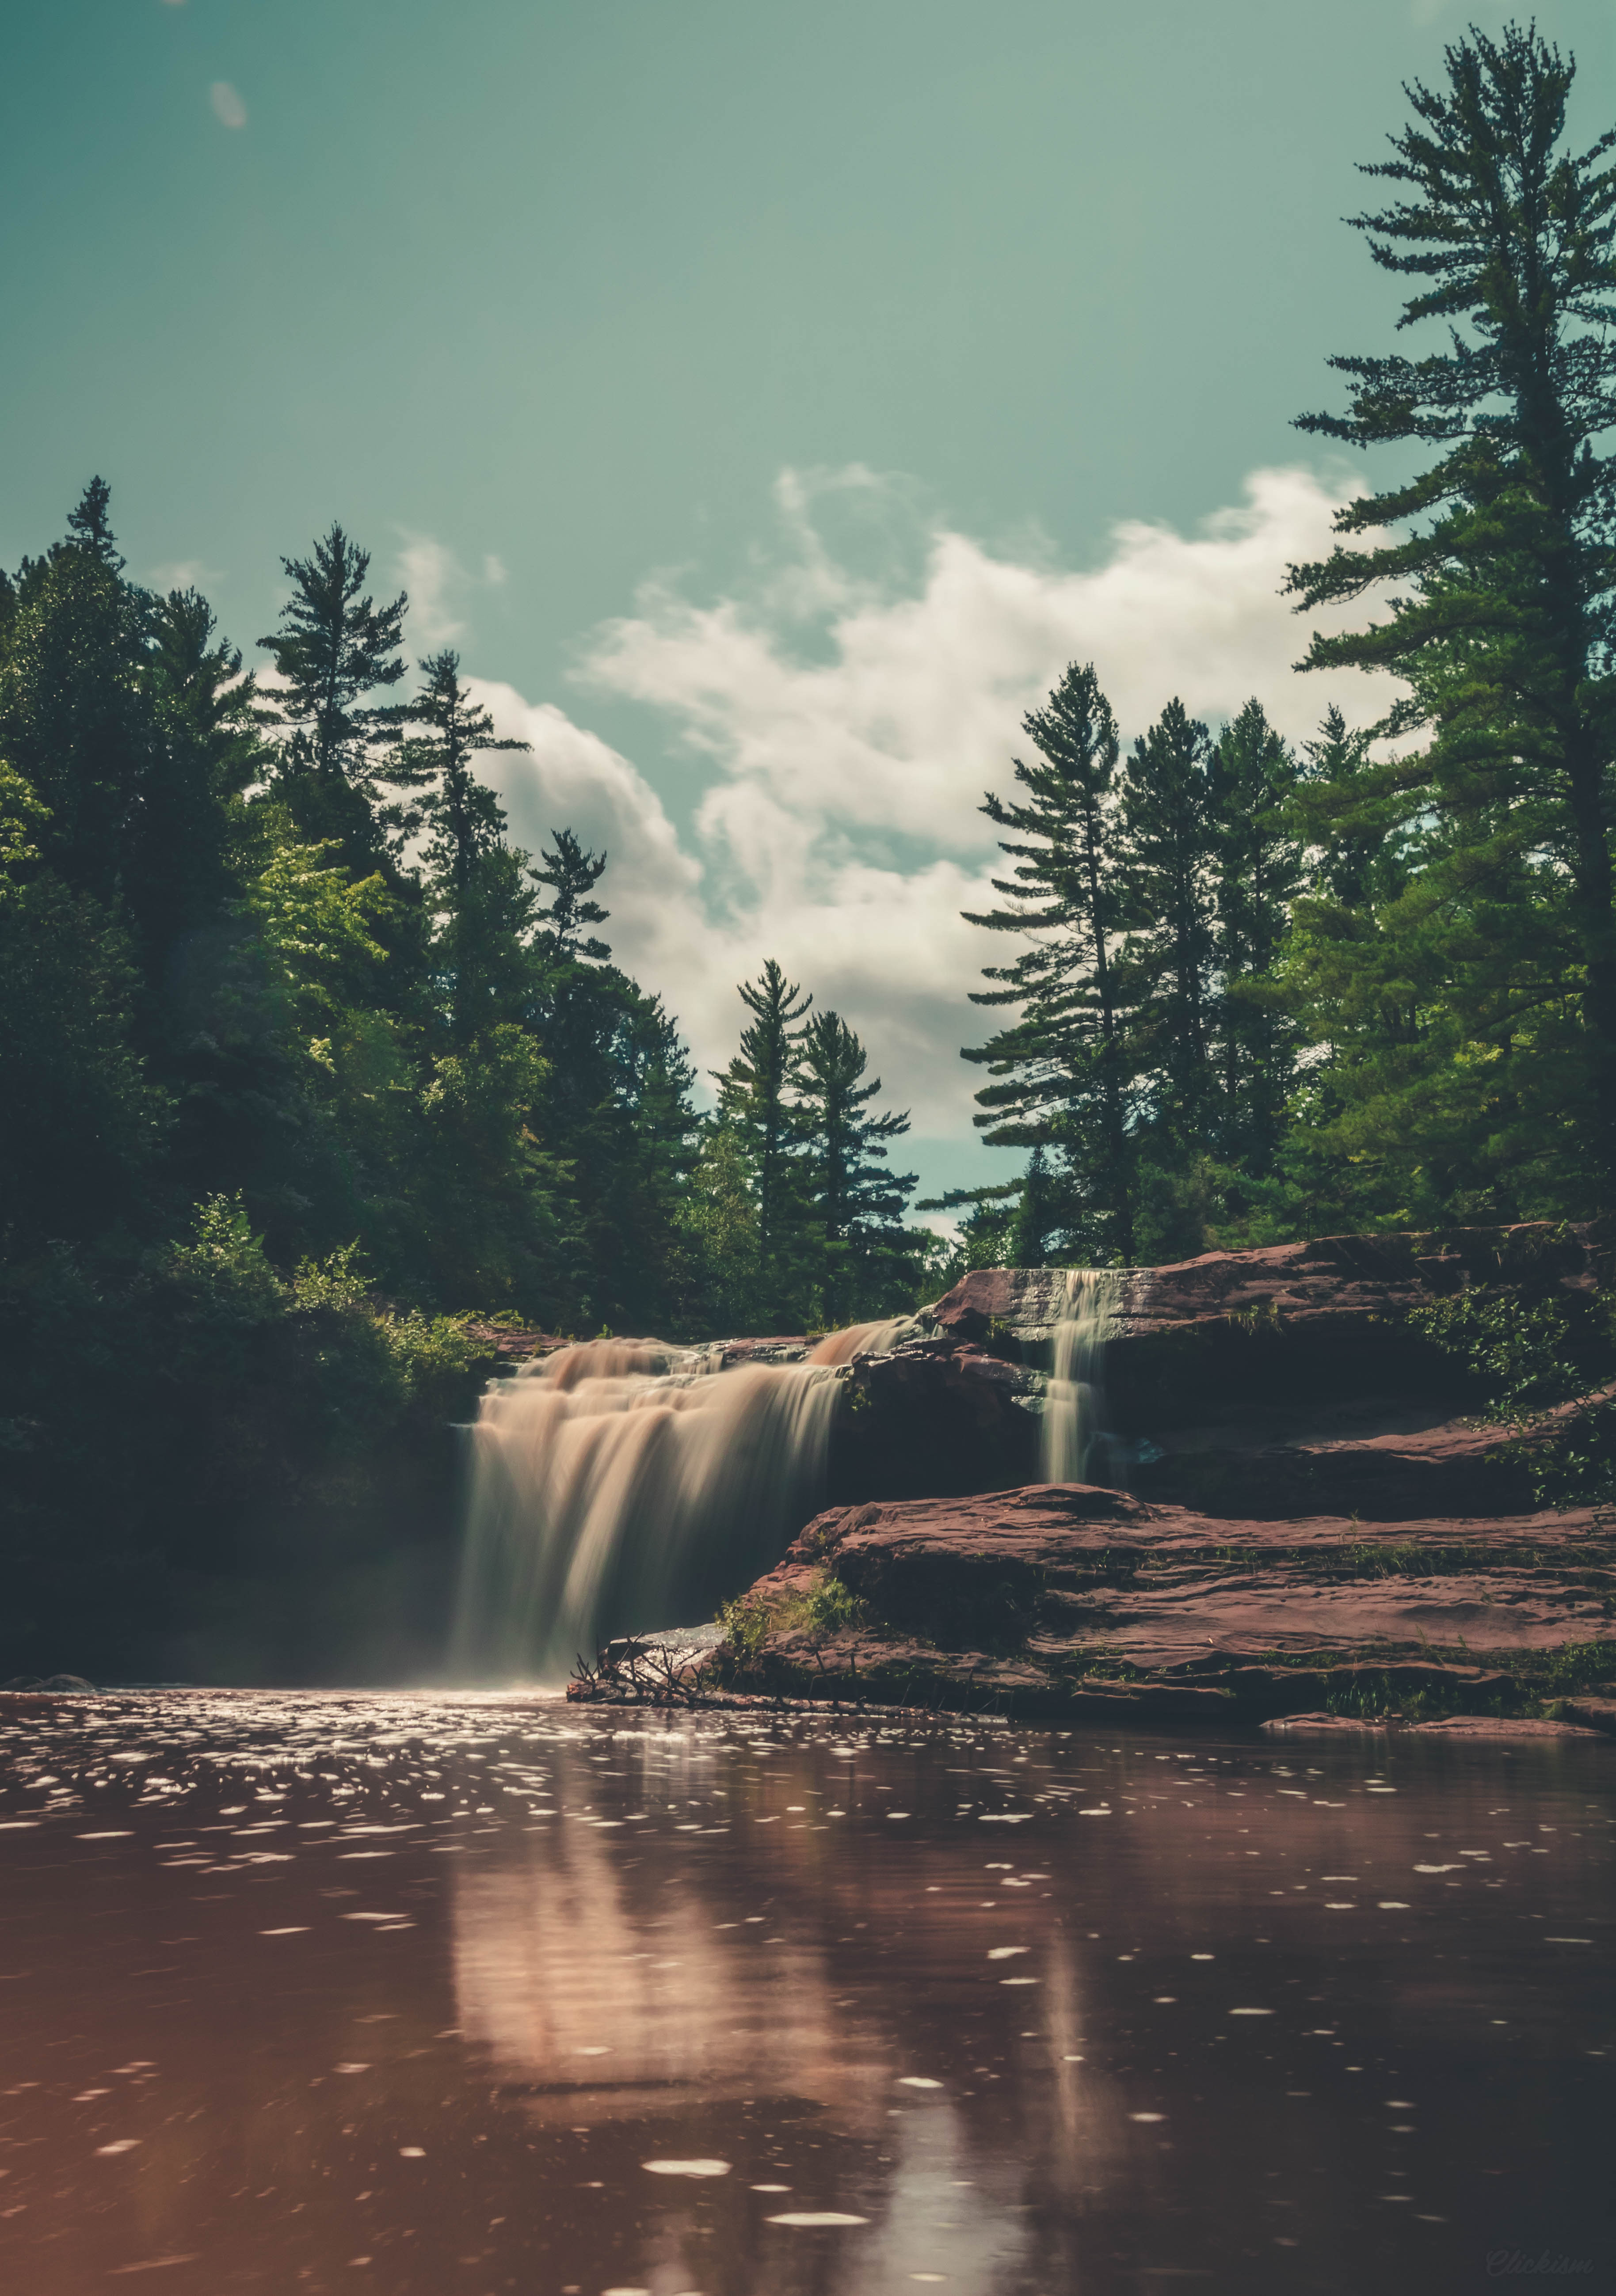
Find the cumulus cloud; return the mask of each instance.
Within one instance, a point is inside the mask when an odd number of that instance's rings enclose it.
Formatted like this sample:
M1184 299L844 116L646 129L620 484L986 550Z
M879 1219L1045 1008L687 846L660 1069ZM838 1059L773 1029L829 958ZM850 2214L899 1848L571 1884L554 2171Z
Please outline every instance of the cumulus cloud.
M242 98L233 84L226 81L216 81L210 86L209 99L214 113L222 125L232 129L244 128L248 120L247 110Z
M562 823L611 857L603 886L618 959L669 1002L704 1068L728 1057L741 1016L734 986L772 955L863 1034L894 1102L913 1107L917 1131L966 1135L976 1075L957 1056L988 1021L964 1001L991 952L959 912L987 906L997 848L978 808L986 786L1006 787L1021 719L1071 660L1094 660L1128 734L1143 731L1173 693L1215 725L1256 693L1283 731L1305 738L1333 698L1358 722L1384 709L1390 692L1358 676L1295 677L1307 632L1276 594L1287 563L1327 548L1332 496L1305 471L1256 472L1240 503L1189 534L1134 521L1117 527L1102 564L1079 573L997 554L945 527L923 536L918 578L875 583L840 564L814 527L814 502L825 482L787 475L778 492L783 542L743 596L697 602L666 586L647 588L636 612L595 632L579 673L585 687L651 706L710 776L692 831L683 839L645 773L554 705L531 705L511 686L479 685L502 731L531 742L532 755L490 758L518 841L535 849ZM833 481L870 493L883 482L858 471Z
M796 569L826 604L824 641L808 658L792 648L783 618L732 599L698 605L667 589L648 589L637 614L606 625L590 652L587 681L661 709L722 775L704 808L704 831L733 839L742 868L764 864L771 814L776 837L801 818L916 833L957 853L980 849L984 832L973 811L986 783L1003 780L1022 712L1040 699L1070 660L1094 660L1125 729L1141 732L1174 693L1199 717L1229 717L1255 692L1287 734L1308 732L1332 698L1353 714L1383 706L1358 676L1293 677L1306 633L1276 594L1286 564L1327 548L1331 499L1308 472L1276 469L1252 474L1242 505L1217 512L1194 537L1137 521L1118 526L1103 565L1076 574L994 556L968 537L944 529L932 537L923 586L911 596L870 596L826 561L810 537ZM803 524L795 488L785 504L793 529Z
M472 574L451 548L429 535L401 528L402 544L395 559L395 577L408 592L410 602L410 643L419 649L440 647L464 637L468 626L464 613L468 592L501 586L508 578L503 562L490 553L482 557L480 573Z

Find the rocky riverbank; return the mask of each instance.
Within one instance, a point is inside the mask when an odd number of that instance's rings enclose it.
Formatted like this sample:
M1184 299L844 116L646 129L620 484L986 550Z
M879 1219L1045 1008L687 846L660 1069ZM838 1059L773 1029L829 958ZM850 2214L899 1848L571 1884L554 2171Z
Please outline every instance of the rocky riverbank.
M1038 1415L1063 1279L1057 1270L975 1272L922 1319L911 1343L853 1365L832 1452L833 1505L805 1528L779 1563L728 1608L720 1648L652 1671L632 1660L575 1687L578 1696L759 1695L986 1709L1011 1715L1262 1721L1308 1714L1430 1721L1457 1714L1608 1729L1616 1710L1616 1537L1590 1512L1543 1510L1509 1431L1467 1418L1464 1382L1407 1319L1410 1309L1475 1283L1530 1280L1538 1292L1588 1292L1610 1280L1609 1248L1593 1231L1521 1227L1431 1237L1341 1238L1122 1275L1104 1364L1108 1485L1045 1485L1037 1480Z

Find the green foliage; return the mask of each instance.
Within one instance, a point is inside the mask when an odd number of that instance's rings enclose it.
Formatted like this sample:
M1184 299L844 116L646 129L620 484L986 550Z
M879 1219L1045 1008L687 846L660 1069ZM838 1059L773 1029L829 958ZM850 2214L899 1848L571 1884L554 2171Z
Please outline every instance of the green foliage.
M398 717L395 709L366 701L369 693L395 686L406 674L401 651L406 594L378 608L364 588L371 557L335 522L305 559L283 558L283 569L292 586L276 631L258 642L271 655L280 681L272 714L275 722L292 729L278 757L275 782L302 835L316 841L339 840L346 862L360 874L375 866L384 853L383 824L371 802L371 791L386 775Z
M996 883L1007 906L969 920L1029 940L1013 964L985 968L995 987L972 1001L1021 1006L1020 1017L965 1058L987 1064L994 1080L977 1094L988 1141L1033 1150L1019 1189L962 1192L945 1205L972 1205L983 1248L1020 1266L1187 1257L1264 1209L1286 1131L1300 1030L1276 977L1302 869L1302 843L1290 816L1296 764L1253 700L1216 741L1174 700L1118 774L1119 734L1092 668L1072 667L1026 725L1040 760L1013 767L1027 800L1011 806L990 795L984 811L1013 833L1001 843L1015 871Z
M1414 284L1399 324L1445 330L1420 356L1341 357L1349 411L1303 417L1301 428L1366 449L1395 443L1432 460L1341 510L1333 554L1290 573L1298 611L1380 600L1365 627L1311 640L1304 668L1355 666L1397 678L1400 699L1380 723L1351 729L1336 709L1293 758L1252 701L1213 742L1174 701L1116 772L1120 740L1091 674L1072 668L1029 726L1043 761L1015 768L1022 801L988 804L1016 868L984 926L1024 932L1030 946L979 1001L1019 1004L1021 1017L978 1052L996 1079L980 1096L990 1137L1046 1152L1026 1180L1025 1242L1052 1259L1154 1259L1335 1230L1586 1216L1608 1205L1616 1175L1616 928L1610 843L1611 762L1616 734L1616 458L1604 448L1616 414L1612 321L1616 313L1616 132L1578 152L1565 140L1574 66L1529 27L1450 45L1440 85L1407 89L1414 117L1369 175L1394 186L1394 205L1356 219L1377 266Z
M1292 975L1333 1052L1331 1144L1374 1168L1394 1193L1431 1194L1460 1215L1508 1217L1594 1207L1607 1196L1616 1148L1616 964L1607 791L1612 735L1610 652L1616 582L1611 522L1616 463L1595 446L1616 414L1608 348L1616 268L1616 134L1574 155L1563 147L1574 66L1530 29L1510 25L1497 42L1476 31L1446 51L1446 85L1407 89L1415 117L1369 174L1397 186L1396 205L1354 219L1381 267L1424 283L1404 306L1401 324L1441 321L1448 344L1423 356L1336 358L1351 392L1349 413L1305 416L1301 427L1362 447L1397 441L1440 450L1429 467L1340 512L1341 543L1327 560L1292 570L1290 588L1303 608L1345 603L1390 583L1384 616L1354 633L1312 639L1306 667L1356 666L1398 675L1407 696L1377 730L1396 742L1379 757L1339 755L1308 793L1310 816L1343 846L1398 857L1403 882L1325 887L1306 910Z
M1478 1288L1413 1311L1409 1322L1474 1378L1487 1416L1516 1431L1506 1455L1525 1466L1538 1504L1595 1507L1607 1517L1616 1506L1616 1295L1607 1291L1579 1300L1517 1289Z
M127 937L93 894L74 892L48 869L23 882L0 878L0 1238L8 1250L29 1248L45 1236L78 1237L117 1219L135 1217L145 1199L168 1121L164 1096L151 1083L134 1037L138 978ZM11 816L25 831L32 816L17 805Z
M800 1633L819 1644L841 1633L863 1629L870 1623L869 1607L827 1569L814 1571L807 1587L767 1596L750 1593L721 1605L716 1617L732 1654L742 1671L753 1669L771 1636Z
M967 919L993 931L1025 935L1029 942L1010 964L983 968L994 988L972 994L973 1004L1020 1006L1019 1018L964 1057L988 1066L992 1081L976 1095L983 1113L975 1119L991 1144L1032 1147L1039 1183L1047 1178L1042 1150L1057 1144L1063 1158L1070 1205L1058 1223L1042 1198L1016 1241L1017 1253L1035 1249L1040 1265L1048 1232L1060 1224L1092 1259L1133 1258L1134 1224L1127 1135L1130 1082L1117 996L1112 942L1122 920L1125 891L1116 835L1115 776L1120 746L1115 719L1092 668L1071 664L1043 709L1027 714L1022 725L1036 750L1035 762L1013 761L1021 801L1008 804L990 792L981 810L1011 835L1000 846L1014 865L1011 876L992 881L1007 906Z

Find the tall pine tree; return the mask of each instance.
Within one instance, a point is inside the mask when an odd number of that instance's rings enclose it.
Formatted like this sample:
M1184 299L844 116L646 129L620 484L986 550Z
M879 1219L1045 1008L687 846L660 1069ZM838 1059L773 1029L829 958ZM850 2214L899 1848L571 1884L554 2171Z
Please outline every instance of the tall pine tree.
M1218 979L1218 1071L1221 1099L1218 1136L1224 1159L1251 1177L1269 1170L1281 1138L1295 1068L1297 1031L1273 979L1289 926L1291 906L1303 882L1303 850L1289 810L1296 776L1293 759L1254 698L1222 733L1210 762L1210 800L1215 824L1216 939L1214 960Z
M1026 935L1028 944L1008 965L983 968L995 988L971 994L976 1004L1020 1006L1019 1017L964 1058L988 1067L994 1080L978 1092L978 1124L992 1144L1056 1147L1063 1159L1070 1242L1087 1258L1131 1259L1134 1245L1128 1131L1129 1078L1112 948L1124 914L1115 783L1120 745L1114 718L1093 668L1071 664L1043 708L1022 719L1036 757L1013 761L1019 798L1010 803L989 792L981 810L1010 835L999 840L1013 873L993 882L1005 906L966 917L990 931ZM1046 1161L1039 1155L1040 1185L1049 1187Z
M431 969L443 988L450 1037L463 1046L486 1025L513 1016L529 972L522 943L535 907L523 856L510 850L504 837L506 816L494 792L474 774L473 761L485 752L529 750L526 741L498 737L488 709L475 702L461 680L459 656L446 648L420 664L425 685L401 713L409 731L386 767L389 783L411 793L400 824L411 834L424 832L428 897L440 921Z
M863 1308L884 1306L906 1252L903 1210L915 1184L915 1175L896 1175L888 1170L889 1143L911 1128L907 1113L874 1113L869 1105L882 1090L879 1077L865 1081L867 1054L857 1035L828 1007L816 1013L805 1028L799 1075L801 1110L813 1177L813 1206L825 1249L824 1305L827 1322L839 1325L854 1320Z
M398 729L398 710L366 698L396 686L406 674L402 649L406 593L379 607L365 588L371 557L335 522L305 559L284 558L282 568L292 586L276 631L258 641L271 655L281 684L274 698L274 716L292 730L281 752L277 785L303 837L340 841L344 862L361 877L385 863L386 846L374 800Z
M1200 1139L1214 1111L1216 1086L1211 1056L1214 1018L1212 980L1217 952L1216 901L1217 822L1208 731L1175 697L1149 732L1136 742L1121 791L1127 860L1125 985L1130 1005L1136 1060L1144 1072L1148 1119L1165 1135L1184 1145Z
M1565 148L1566 109L1576 68L1530 29L1510 24L1497 41L1477 31L1445 50L1446 84L1406 88L1414 116L1367 175L1395 186L1392 205L1354 218L1379 266L1420 282L1399 323L1441 322L1448 341L1421 357L1348 357L1331 362L1349 385L1349 412L1305 415L1300 427L1362 448L1391 443L1438 451L1420 473L1347 504L1335 521L1344 540L1325 561L1292 569L1290 587L1302 608L1341 604L1390 584L1382 615L1356 633L1313 638L1305 667L1349 665L1395 673L1410 691L1382 731L1426 740L1316 796L1341 817L1362 819L1366 800L1422 846L1416 876L1362 941L1364 966L1407 999L1415 1035L1394 1074L1371 1062L1358 1080L1362 1125L1393 1172L1423 1164L1431 1093L1440 1094L1457 1190L1471 1211L1558 1201L1563 1210L1608 1204L1616 1178L1616 939L1610 832L1610 782L1616 723L1611 649L1616 612L1616 460L1597 446L1616 419L1611 327L1616 314L1616 130L1579 153Z
M777 1322L791 1296L804 1217L801 1177L797 1168L802 1134L795 1106L804 1034L803 1017L814 1001L770 958L757 981L738 984L738 993L753 1019L742 1029L739 1050L724 1071L717 1076L720 1112L747 1144L757 1198L759 1272L767 1314Z

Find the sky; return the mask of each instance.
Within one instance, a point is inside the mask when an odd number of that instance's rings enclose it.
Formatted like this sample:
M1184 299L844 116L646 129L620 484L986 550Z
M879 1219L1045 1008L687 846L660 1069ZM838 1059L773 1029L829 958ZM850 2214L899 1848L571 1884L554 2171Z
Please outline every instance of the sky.
M931 1190L1012 1177L1021 1160L972 1134L974 1070L957 1056L991 1021L965 1000L1003 947L960 917L987 904L995 851L981 795L1008 787L1021 719L1071 660L1094 660L1130 738L1176 693L1214 726L1255 693L1287 734L1305 740L1332 699L1362 722L1384 701L1369 679L1294 676L1307 632L1276 594L1286 564L1327 545L1331 505L1374 474L1290 427L1298 412L1341 403L1327 357L1391 348L1398 294L1341 220L1374 193L1352 172L1405 118L1400 82L1440 76L1443 43L1510 10L1440 0L8 0L0 81L2 556L48 544L93 471L105 475L132 575L203 588L249 659L286 594L280 563L337 519L372 552L378 590L409 589L412 652L453 643L501 725L533 749L489 761L518 841L536 849L562 823L605 850L614 955L677 1013L703 1070L728 1057L742 1015L734 985L771 955L861 1032L893 1103L914 1111L906 1160ZM1607 0L1543 0L1539 29L1579 56L1572 140L1588 144L1616 117L1616 18Z

